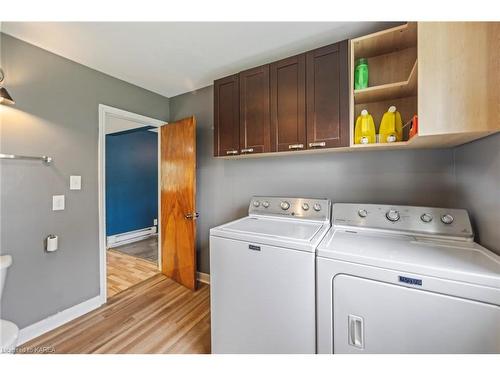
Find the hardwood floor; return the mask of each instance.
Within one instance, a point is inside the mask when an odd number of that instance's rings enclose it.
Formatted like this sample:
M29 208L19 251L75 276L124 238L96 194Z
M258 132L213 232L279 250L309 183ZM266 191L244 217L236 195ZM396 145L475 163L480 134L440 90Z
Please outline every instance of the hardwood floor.
M55 353L210 353L210 320L209 289L208 285L201 284L199 289L194 292L178 284L161 274L157 274L149 279L138 284L110 299L106 305L35 339L23 345L20 351L35 347L51 347Z
M126 289L159 273L158 267L155 263L126 254L115 250L111 249L107 251L107 294L109 298Z
M113 250L116 250L126 254L147 260L158 264L158 236L156 235L143 240L119 246L112 247Z

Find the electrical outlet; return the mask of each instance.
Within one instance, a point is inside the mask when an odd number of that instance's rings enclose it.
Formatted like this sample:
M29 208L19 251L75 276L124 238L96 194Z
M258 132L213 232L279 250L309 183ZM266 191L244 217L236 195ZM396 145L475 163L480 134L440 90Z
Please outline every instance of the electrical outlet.
M153 222L153 223L156 227L158 224L158 219L154 219Z

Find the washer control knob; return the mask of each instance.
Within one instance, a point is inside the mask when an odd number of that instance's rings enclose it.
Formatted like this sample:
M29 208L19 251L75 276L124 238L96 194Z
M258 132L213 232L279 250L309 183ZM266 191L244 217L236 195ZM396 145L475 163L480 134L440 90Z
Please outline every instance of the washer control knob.
M309 209L310 208L308 203L304 203L302 204L302 208L304 211L308 211Z
M255 201L253 201L253 206L255 207L259 207L260 206L260 202L257 200Z
M422 217L420 217L423 222L428 223L432 221L433 219L432 215L427 213L425 213L420 216Z
M280 205L280 207L284 210L288 210L290 207L290 203L286 201L282 201Z
M264 208L268 208L270 204L269 203L268 201L264 201L263 203L262 201L262 205Z
M448 214L446 214L441 217L441 221L445 224L448 224L446 225L453 223L454 219L452 215Z
M319 203L315 203L313 207L315 211L320 211L321 209L321 205Z
M400 216L399 211L390 209L386 214L386 218L390 221L395 222L399 220L400 218Z
M358 211L358 215L363 218L367 217L368 213L367 210L363 209L361 209Z

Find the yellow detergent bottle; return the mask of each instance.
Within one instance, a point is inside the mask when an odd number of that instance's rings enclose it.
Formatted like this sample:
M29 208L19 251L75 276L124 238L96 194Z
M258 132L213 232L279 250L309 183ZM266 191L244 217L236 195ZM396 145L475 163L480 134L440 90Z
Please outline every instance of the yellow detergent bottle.
M388 143L400 141L402 140L403 132L403 126L401 116L399 112L397 111L395 106L391 106L385 114L383 115L379 130L379 143Z
M365 108L357 118L355 128L355 144L367 144L376 142L376 134L374 122L372 117Z

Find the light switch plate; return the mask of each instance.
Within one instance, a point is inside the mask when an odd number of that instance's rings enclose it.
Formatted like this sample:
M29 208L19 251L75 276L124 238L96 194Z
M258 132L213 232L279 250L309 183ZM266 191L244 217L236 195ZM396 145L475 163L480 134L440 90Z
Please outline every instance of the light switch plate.
M70 190L81 190L81 176L72 176L74 175L70 176Z
M52 210L55 211L60 210L64 210L65 208L65 196L63 195L54 195L52 198Z

